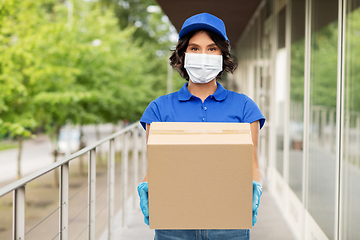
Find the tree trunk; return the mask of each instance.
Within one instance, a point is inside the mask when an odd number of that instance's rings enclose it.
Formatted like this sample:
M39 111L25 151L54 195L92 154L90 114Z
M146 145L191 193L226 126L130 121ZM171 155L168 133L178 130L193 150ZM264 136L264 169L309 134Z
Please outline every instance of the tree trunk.
M21 160L22 150L23 140L23 136L19 135L18 137L17 135L18 145L18 149L17 166L17 179L20 179L21 177Z
M53 155L54 153L54 164L57 160L58 154L58 149L57 149L59 137L60 130L60 126L57 126L55 132L55 147ZM54 171L54 187L59 187L59 171L57 167Z
M95 125L96 141L100 141L101 139L100 131L99 129L99 125L97 124L95 124ZM97 149L96 153L97 155L98 162L102 163L101 154L101 147L100 145Z
M79 157L79 176L83 176L84 174L84 160L85 154L84 154ZM79 150L80 150L85 147L86 147L86 142L85 144L84 138L83 125L80 125L80 143Z
M113 127L112 131L113 135L116 131L116 129L117 125L113 123L112 126Z

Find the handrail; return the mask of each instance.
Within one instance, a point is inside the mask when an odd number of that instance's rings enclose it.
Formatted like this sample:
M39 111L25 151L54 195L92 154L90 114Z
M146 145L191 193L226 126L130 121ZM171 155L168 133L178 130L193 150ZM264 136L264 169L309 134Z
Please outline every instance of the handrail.
M98 141L94 144L84 148L74 153L67 157L41 169L12 183L0 189L0 197L1 197L10 192L16 189L25 185L29 182L51 171L72 160L86 153L100 145L114 138L119 136L132 129L134 126L139 124L139 120L138 122L134 123L115 133L105 138Z
M109 142L108 169L108 183L107 187L108 193L107 210L108 208L107 235L108 240L114 239L114 219L115 167L115 138L122 135L122 155L121 159L122 171L121 176L122 200L122 228L127 226L125 217L127 210L125 204L128 197L127 187L129 174L128 161L129 160L128 151L132 151L133 173L133 180L131 188L136 190L136 185L138 181L139 161L139 153L141 153L142 159L142 174L145 174L146 168L146 159L145 134L139 134L140 123L136 122L109 136L104 138L89 146L82 149L71 155L14 182L0 189L0 198L8 193L13 192L13 239L25 239L25 235L31 231L25 232L25 206L26 202L25 195L25 188L26 184L42 176L47 173L59 168L60 172L59 187L59 230L57 236L62 240L67 240L69 236L69 180L69 162L88 152L88 160L88 211L88 239L95 240L96 204L96 148L105 142ZM133 142L131 150L129 141ZM133 206L135 206L135 196L133 199ZM129 132L132 133L132 138L130 138ZM143 143L138 142L143 138ZM133 189L132 194L136 194Z

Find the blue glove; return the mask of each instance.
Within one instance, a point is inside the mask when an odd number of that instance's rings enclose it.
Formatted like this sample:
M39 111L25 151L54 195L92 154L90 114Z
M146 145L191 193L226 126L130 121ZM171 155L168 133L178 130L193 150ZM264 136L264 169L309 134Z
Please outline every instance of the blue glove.
M140 207L142 212L144 216L144 221L148 226L149 224L149 211L148 194L148 182L141 182L143 183L139 184L137 188L140 199Z
M254 181L253 182L253 204L252 208L253 214L252 222L252 226L254 226L257 221L258 208L259 206L260 201L260 197L262 193L263 190L261 186L258 182Z

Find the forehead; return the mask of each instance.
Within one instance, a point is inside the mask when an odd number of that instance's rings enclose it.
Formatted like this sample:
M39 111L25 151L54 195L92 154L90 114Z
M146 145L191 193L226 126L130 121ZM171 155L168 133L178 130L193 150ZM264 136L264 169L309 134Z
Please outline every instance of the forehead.
M205 44L203 43L209 44L213 44L214 42L211 38L207 33L208 32L202 31L198 31L194 36L190 38L189 43L190 44Z

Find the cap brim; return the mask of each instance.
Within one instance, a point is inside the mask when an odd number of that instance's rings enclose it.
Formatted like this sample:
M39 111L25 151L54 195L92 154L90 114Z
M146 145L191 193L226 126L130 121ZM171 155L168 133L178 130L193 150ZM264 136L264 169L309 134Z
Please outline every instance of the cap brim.
M217 34L223 38L227 41L229 41L226 36L225 36L215 27L209 24L201 23L196 23L198 24L193 24L186 27L182 29L181 30L179 34L179 40L187 34L193 31L200 30L206 30L211 31Z

